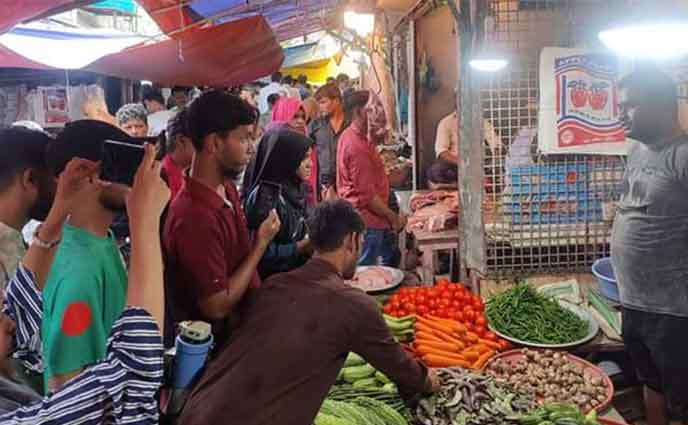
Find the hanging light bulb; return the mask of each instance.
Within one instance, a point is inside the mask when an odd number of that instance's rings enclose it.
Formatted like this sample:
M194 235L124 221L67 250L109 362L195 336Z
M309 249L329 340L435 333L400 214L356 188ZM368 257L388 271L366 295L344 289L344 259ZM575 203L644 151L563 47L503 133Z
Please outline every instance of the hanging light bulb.
M345 11L343 16L345 27L355 32L361 37L365 37L374 31L375 17L373 13L359 13L352 11Z

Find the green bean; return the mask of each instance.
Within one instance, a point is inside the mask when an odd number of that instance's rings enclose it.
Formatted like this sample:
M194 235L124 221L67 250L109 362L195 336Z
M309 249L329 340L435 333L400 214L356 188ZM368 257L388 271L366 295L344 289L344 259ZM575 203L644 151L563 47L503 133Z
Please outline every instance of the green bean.
M527 284L523 283L511 289L493 297L487 302L486 311L486 316L492 326L498 331L504 334L524 341L547 344L561 344L575 341L584 337L587 332L587 323L572 312L560 306L558 302L538 292Z

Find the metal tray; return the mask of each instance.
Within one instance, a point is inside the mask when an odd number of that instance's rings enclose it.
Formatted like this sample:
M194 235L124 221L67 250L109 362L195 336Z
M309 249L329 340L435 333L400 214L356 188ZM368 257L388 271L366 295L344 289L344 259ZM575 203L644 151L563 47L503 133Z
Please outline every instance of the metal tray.
M384 287L378 288L374 290L364 290L367 294L375 295L385 293L388 291L395 289L400 286L404 278L404 272L398 269L385 266L359 266L355 272L358 273L373 268L380 268L386 270L392 274L392 280L390 284ZM352 287L358 287L350 283L348 280L346 284ZM358 288L362 290L362 288Z
M557 344L545 344L526 341L521 340L502 333L495 329L488 323L488 328L500 337L520 346L539 348L560 349L565 349L572 348L585 343L593 339L599 331L599 325L587 309L566 301L558 300L559 304L563 307L573 312L588 324L588 332L585 337L569 343Z

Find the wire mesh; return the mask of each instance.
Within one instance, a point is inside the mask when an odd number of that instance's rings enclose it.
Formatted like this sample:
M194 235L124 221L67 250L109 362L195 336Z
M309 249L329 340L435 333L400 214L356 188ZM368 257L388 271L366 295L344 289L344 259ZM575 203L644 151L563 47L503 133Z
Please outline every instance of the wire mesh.
M609 242L613 217L614 200L618 198L624 165L620 157L581 155L542 156L537 154L538 97L539 86L538 71L539 51L546 46L569 47L575 45L580 34L576 29L577 7L574 0L488 0L489 14L486 36L488 48L507 53L511 61L509 69L485 80L480 91L489 146L486 150L484 207L488 275L502 277L540 272L568 272L589 270L591 264L598 258L609 255Z

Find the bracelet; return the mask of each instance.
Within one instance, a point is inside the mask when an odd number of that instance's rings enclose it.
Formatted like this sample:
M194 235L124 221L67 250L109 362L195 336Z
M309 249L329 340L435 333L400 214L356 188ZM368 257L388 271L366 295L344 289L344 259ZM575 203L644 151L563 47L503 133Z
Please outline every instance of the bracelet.
M39 225L34 232L33 237L32 244L44 249L51 249L58 245L61 241L61 238L51 241L46 241L39 237L39 232L42 226L43 225Z

